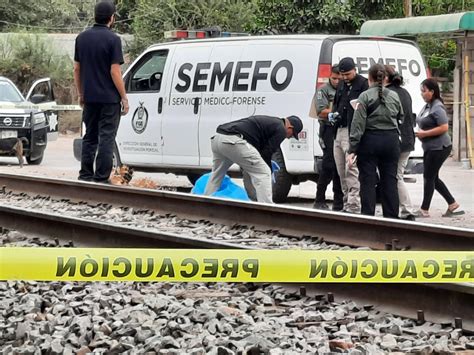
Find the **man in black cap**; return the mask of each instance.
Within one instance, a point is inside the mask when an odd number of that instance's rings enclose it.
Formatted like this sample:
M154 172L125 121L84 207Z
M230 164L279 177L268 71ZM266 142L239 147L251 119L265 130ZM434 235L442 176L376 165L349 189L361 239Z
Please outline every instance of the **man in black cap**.
M349 133L354 111L350 101L358 98L361 93L368 89L368 80L360 75L356 73L355 64L352 58L347 57L340 59L339 68L342 80L339 84L334 98L333 113L329 118L335 125L337 129L334 145L334 157L344 196L344 211L352 213L360 213L360 198L359 194L360 188L357 165L353 163L350 167L346 163L349 152Z
M95 25L77 36L75 45L74 66L74 78L79 97L79 103L83 109L83 121L86 127L86 131L82 143L81 166L79 174L79 180L108 183L112 168L115 139L121 115L127 114L129 107L122 76L120 65L124 63L120 38L110 30L115 22L115 5L109 1L101 1L95 5Z
M244 185L250 199L265 203L272 203L271 164L271 157L279 148L285 138L293 138L298 139L298 134L302 131L303 125L301 120L296 116L290 116L286 118L281 118L269 116L252 116L218 126L216 135L211 138L211 146L213 154L213 165L212 172L206 187L205 195L211 195L219 189L227 171L234 163L240 166L243 172Z

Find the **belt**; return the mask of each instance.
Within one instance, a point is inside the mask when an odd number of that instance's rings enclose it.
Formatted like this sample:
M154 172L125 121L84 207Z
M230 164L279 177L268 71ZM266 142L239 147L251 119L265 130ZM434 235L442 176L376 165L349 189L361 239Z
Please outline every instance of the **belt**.
M218 133L223 135L232 136L238 136L242 137L242 134L233 132L215 131Z

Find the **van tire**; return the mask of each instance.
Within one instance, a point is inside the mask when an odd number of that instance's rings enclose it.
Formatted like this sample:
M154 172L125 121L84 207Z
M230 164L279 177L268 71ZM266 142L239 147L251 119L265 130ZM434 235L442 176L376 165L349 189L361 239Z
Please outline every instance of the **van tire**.
M201 176L200 174L196 174L190 173L191 174L187 174L187 177L190 183L194 186L196 182Z
M34 160L32 160L30 156L27 156L26 158L28 165L40 165L42 162L44 156L44 152L40 157Z
M288 195L292 185L293 177L287 172L282 152L279 149L271 158L280 166L280 170L275 173L275 177L276 183L272 182L272 186L273 202L277 203L281 203L286 202Z

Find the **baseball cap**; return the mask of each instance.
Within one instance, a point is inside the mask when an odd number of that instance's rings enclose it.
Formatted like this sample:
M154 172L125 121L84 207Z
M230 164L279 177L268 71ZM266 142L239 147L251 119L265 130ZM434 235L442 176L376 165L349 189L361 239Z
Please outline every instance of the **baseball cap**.
M350 57L344 57L346 58L342 58L339 63L339 71L344 73L349 71L353 69L355 69L355 65L354 60Z
M303 127L302 121L301 121L299 117L293 115L286 118L288 119L288 120L293 127L293 137L298 140L298 134L302 131Z
M95 7L95 17L106 18L110 18L114 13L115 15L116 9L115 4L111 1L104 0L97 3Z

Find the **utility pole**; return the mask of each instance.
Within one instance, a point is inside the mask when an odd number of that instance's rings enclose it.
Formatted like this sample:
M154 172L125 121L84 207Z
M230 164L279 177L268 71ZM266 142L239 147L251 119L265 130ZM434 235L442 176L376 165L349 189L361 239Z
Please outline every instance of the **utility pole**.
M403 0L404 13L405 17L412 17L412 0Z

